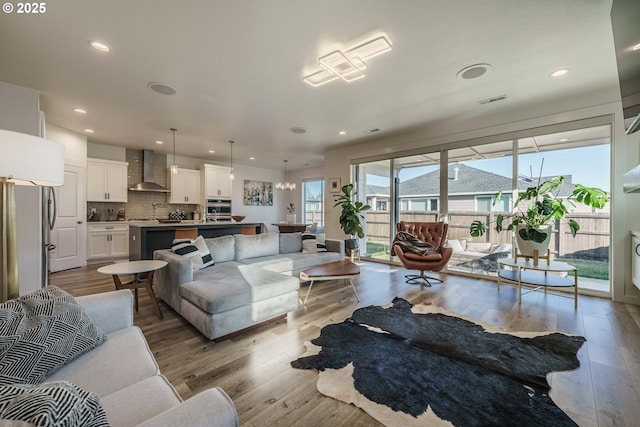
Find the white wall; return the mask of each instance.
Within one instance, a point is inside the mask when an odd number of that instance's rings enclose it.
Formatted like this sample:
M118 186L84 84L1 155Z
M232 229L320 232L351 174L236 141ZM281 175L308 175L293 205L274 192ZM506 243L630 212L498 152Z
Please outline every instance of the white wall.
M126 162L126 148L122 147L96 143L92 142L88 142L87 149L87 157L92 158L116 161Z
M46 128L47 133L46 138L53 141L60 143L65 146L65 164L86 168L87 154L87 138L85 135L68 130L49 123L47 123Z

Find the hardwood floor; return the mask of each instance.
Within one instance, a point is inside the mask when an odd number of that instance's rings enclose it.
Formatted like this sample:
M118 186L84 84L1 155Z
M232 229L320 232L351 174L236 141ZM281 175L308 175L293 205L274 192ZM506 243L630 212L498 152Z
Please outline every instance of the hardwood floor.
M403 283L406 269L364 261L360 263L362 274L355 282L360 299L359 304L350 286L342 281L320 282L314 285L306 305L302 305L285 320L253 330L218 343L208 340L164 303L160 303L164 319L158 318L145 291L140 291L140 310L135 316L135 322L143 331L163 373L185 399L212 386L222 387L234 401L242 426L375 426L380 425L360 409L321 395L316 388L316 372L293 369L289 363L305 352L304 342L317 337L322 326L345 320L356 308L374 304L388 304L396 295L417 304L429 301L441 307L512 330L535 331L556 330L583 335L587 340L578 354L581 364L579 370L550 375L551 398L580 426L635 426L640 415L640 307L587 296L580 296L578 309L574 311L572 299L537 292L524 295L521 307L517 303L516 288L505 286L498 292L495 282L443 274L446 283L428 288ZM100 265L93 266L51 274L49 282L77 296L114 290L111 277L95 272ZM300 288L300 297L304 298L308 284Z

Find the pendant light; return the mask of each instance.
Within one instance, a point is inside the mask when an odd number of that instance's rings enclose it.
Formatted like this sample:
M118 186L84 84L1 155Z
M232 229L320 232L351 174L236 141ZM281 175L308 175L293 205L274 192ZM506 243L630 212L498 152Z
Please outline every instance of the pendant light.
M173 135L173 162L170 166L170 170L173 175L177 174L178 172L178 166L176 162L175 149L176 145L175 140L175 132L178 130L175 128L171 128L170 130L172 131Z
M284 162L285 168L284 166L285 174L285 183L279 182L275 186L277 190L287 191L291 191L295 190L296 186L296 184L287 182L287 166L288 160L284 160Z
M230 179L232 180L234 179L233 168L233 147L234 141L231 140L229 141L230 145Z

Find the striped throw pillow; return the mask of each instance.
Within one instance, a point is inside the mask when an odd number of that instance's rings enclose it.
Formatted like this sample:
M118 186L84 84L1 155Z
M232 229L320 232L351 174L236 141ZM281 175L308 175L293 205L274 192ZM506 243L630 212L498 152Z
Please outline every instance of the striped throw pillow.
M106 414L96 393L86 391L67 381L54 381L35 385L25 384L16 384L0 386L0 419L5 420L20 421L14 425L20 425L47 426L65 426L104 427L109 426Z
M174 245L171 247L173 252L186 258L192 260L193 270L199 270L214 265L214 261L206 244L202 236L198 236L195 240L189 240L185 239L181 240L174 240Z

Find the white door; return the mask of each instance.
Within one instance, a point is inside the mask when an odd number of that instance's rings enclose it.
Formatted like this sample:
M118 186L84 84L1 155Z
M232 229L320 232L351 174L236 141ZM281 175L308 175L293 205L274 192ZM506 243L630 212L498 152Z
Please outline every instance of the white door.
M86 169L65 164L64 185L56 188L57 216L54 228L50 233L50 243L56 246L50 252L50 271L54 272L78 267L86 265L86 226L85 222L86 206Z

